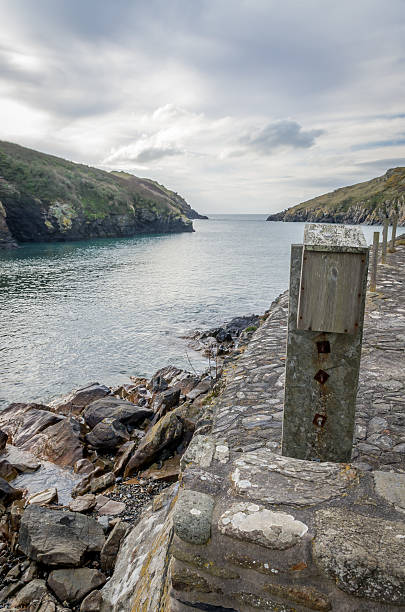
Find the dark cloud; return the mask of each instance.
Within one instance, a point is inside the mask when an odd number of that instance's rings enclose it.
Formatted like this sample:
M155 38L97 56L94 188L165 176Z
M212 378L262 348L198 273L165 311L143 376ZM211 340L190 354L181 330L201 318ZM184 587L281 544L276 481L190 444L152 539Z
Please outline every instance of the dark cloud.
M264 155L268 155L272 154L274 150L281 147L300 148L309 148L315 144L315 139L324 133L322 129L305 130L297 122L290 120L281 120L267 125L267 126L255 133L241 138L240 143Z

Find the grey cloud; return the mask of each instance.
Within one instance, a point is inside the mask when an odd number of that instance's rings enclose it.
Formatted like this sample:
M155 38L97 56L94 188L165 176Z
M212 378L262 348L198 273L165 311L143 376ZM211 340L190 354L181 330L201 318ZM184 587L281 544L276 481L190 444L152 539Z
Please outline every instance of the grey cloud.
M304 130L301 125L294 121L290 120L282 120L269 124L257 132L241 138L240 143L252 149L261 154L266 155L272 154L274 150L281 147L300 148L309 148L315 144L315 139L324 133L324 130L318 129L308 130Z
M144 163L157 160L166 157L170 156L181 155L182 153L179 149L166 148L150 147L143 150L135 157L131 157L131 160L137 161L141 163Z

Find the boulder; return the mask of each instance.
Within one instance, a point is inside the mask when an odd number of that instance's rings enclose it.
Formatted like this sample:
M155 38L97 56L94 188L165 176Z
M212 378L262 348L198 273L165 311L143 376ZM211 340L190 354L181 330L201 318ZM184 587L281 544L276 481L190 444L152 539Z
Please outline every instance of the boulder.
M0 413L0 427L8 436L9 440L17 447L21 447L28 441L48 427L60 421L62 418L49 411L47 406L35 404L17 403L13 403Z
M180 455L175 456L170 458L163 462L162 466L159 469L155 464L146 470L140 473L139 476L140 478L151 479L156 482L166 481L167 482L176 482L178 479L180 471Z
M36 471L42 466L39 462L29 458L22 459L11 459L10 462L13 467L20 473L31 473Z
M126 426L134 426L143 421L146 417L150 417L153 413L147 408L133 405L131 402L113 397L107 397L91 403L84 411L83 416L86 423L90 428L94 428L98 424L107 418L117 421Z
M26 508L22 517L18 543L23 553L31 559L50 566L62 565L75 567L81 565L86 553L97 552L101 551L105 541L103 530L95 520L82 514L73 512L63 512L33 505Z
M93 509L96 504L96 496L93 494L86 494L81 496L80 496L73 500L69 505L69 509L74 512L86 512Z
M201 395L207 393L211 388L213 384L213 382L211 378L207 378L202 380L199 384L189 391L186 395L187 400L194 400Z
M86 596L82 603L80 608L80 612L100 612L101 607L103 600L102 593L98 590L94 590Z
M155 400L153 406L153 410L156 414L164 405L166 412L178 405L180 397L180 388L169 388L158 395Z
M55 424L50 426L30 439L20 446L24 450L32 452L35 456L52 462L62 467L73 467L76 462L83 457L83 446L80 441L81 427L79 423L72 418L64 418Z
M106 581L105 575L95 569L84 567L77 569L57 569L50 572L47 583L49 587L61 602L67 602L73 604L77 604L89 593L95 589L103 585Z
M56 502L58 498L57 489L53 487L36 493L30 496L27 501L28 505L36 504L41 506L46 505L54 501Z
M4 452L6 448L6 444L8 439L8 435L4 431L0 430L0 453Z
M57 413L64 415L80 415L84 408L91 403L110 394L110 389L104 385L100 385L99 383L91 383L79 389L78 389L61 399L56 400L50 403L50 408Z
M129 440L130 437L126 428L121 422L113 418L105 418L95 426L90 433L86 434L86 440L89 444L98 449L107 449L116 448L124 442Z
M164 448L171 446L181 438L184 429L182 420L179 415L180 407L168 413L152 427L141 441L137 449L129 461L124 472L125 476L129 476L143 465L152 463L157 454Z
M127 442L120 446L117 453L115 462L113 470L116 475L120 474L125 466L128 460L135 448L137 443L131 440Z
M10 463L7 459L3 459L1 460L0 461L0 477L9 482L17 477L18 473L17 471Z
M114 527L108 537L102 549L100 557L102 570L108 572L113 570L120 545L130 526L128 522L119 521Z
M22 491L11 486L7 481L0 477L0 502L5 506L10 504L17 499L21 499L23 495L23 491Z
M84 458L79 460L74 464L74 472L78 474L88 475L89 474L93 472L95 468L94 464L88 459Z
M47 592L45 580L39 579L34 579L23 587L12 600L11 605L14 607L18 607L27 606L35 603L39 604L44 596Z
M96 493L114 485L115 481L115 475L111 472L109 472L97 478L93 478L90 482L90 488L92 493Z
M120 502L106 498L107 502L99 504L98 502L96 507L99 515L102 516L117 516L123 512L124 512L126 508L126 503ZM98 497L104 497L103 495Z

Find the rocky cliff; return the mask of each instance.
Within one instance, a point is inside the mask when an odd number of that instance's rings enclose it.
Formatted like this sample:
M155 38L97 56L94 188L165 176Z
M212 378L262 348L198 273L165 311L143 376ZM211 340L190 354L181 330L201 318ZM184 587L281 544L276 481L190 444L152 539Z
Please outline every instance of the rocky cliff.
M14 246L18 242L75 240L97 237L123 237L143 233L193 232L191 219L204 218L193 210L180 195L149 179L142 179L123 172L107 172L85 165L73 163L57 157L45 154L11 143L0 141L0 248Z
M266 220L271 221L303 221L358 224L380 224L385 216L392 218L393 213L398 212L398 221L400 225L405 225L405 167L398 167L388 170L385 175L365 182L338 189L332 192L301 203L282 212L270 215Z

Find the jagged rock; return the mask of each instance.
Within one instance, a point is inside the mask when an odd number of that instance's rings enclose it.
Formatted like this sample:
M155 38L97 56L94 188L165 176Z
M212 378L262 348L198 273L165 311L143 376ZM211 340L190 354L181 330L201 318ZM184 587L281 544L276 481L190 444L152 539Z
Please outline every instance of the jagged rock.
M90 474L94 471L95 467L93 463L88 459L84 458L79 460L74 464L74 472L78 474L81 474L86 475Z
M4 587L0 590L0 603L2 603L6 601L13 595L22 587L24 586L20 581L16 581L9 584Z
M211 378L208 378L203 380L186 394L186 398L189 400L194 400L201 395L206 393L211 389L213 382Z
M18 543L21 550L31 559L50 566L60 565L77 566L81 564L86 553L99 552L104 544L105 540L103 530L95 520L79 513L57 511L34 505L27 508L22 517Z
M24 450L32 452L35 456L52 462L62 467L73 467L76 462L83 457L83 446L80 441L81 427L79 423L72 418L64 418L55 424L48 427L43 431L19 446Z
M38 604L47 592L45 580L39 579L34 579L23 587L13 599L11 603L12 606L17 607L26 606L30 604L36 603Z
M10 463L18 472L23 473L29 473L37 471L40 468L41 464L33 459L12 459L11 457Z
M15 446L21 447L28 441L48 427L60 421L62 418L49 411L46 406L35 404L17 403L13 403L0 413L0 428L4 431Z
M27 568L24 571L21 577L21 581L26 584L38 577L38 567L36 563L35 562L31 562Z
M180 389L173 388L169 388L159 394L155 400L153 405L153 409L155 413L160 412L163 406L166 412L178 405L180 397Z
M72 501L69 505L69 509L73 512L86 512L93 509L96 504L96 496L93 494L87 494L78 497Z
M41 506L46 505L54 501L56 502L58 497L56 488L53 487L34 494L29 497L27 501L29 505L35 504Z
M68 415L79 415L87 405L110 394L110 389L104 385L100 385L99 383L91 383L83 387L74 391L62 399L56 400L50 403L50 408L59 414Z
M115 478L114 473L110 472L97 478L92 479L90 483L90 488L92 493L96 493L105 489L111 486L115 483Z
M98 496L104 498L104 500L98 500L96 507L97 511L100 516L117 516L125 511L126 505L125 503L112 500L103 496Z
M50 588L55 594L61 602L68 602L74 604L79 602L90 592L98 587L102 586L106 581L106 577L102 573L95 569L85 567L77 569L61 569L53 570L49 575L47 583Z
M98 590L94 590L86 596L82 603L80 608L80 612L100 612L101 606L103 602L103 598L101 592Z
M93 428L107 418L119 422L124 425L133 426L141 422L147 417L153 415L150 409L138 406L134 406L131 402L113 397L107 397L91 403L84 411L83 416L87 425L91 428Z
M122 540L131 526L127 523L120 520L114 527L107 539L101 551L100 559L102 570L108 572L113 570L117 554Z
M0 477L0 502L6 506L10 504L15 500L22 498L23 493L22 491L11 486L7 481Z
M129 440L129 435L125 426L119 421L113 418L105 418L95 426L90 433L86 435L86 441L94 447L99 449L102 448L106 449L111 448L115 448L119 446L124 442Z
M5 448L6 450L6 445L8 438L8 437L7 433L1 430L0 431L0 453L4 452Z
M116 475L120 474L123 469L136 446L136 443L131 440L127 442L120 446L117 453L113 471Z
M90 485L93 474L88 474L90 475L85 476L80 482L76 484L72 490L71 495L74 498L85 495L89 490L90 492Z
M125 470L125 476L130 475L144 465L152 462L154 458L162 449L171 445L176 442L181 438L184 429L182 419L178 416L181 407L168 413L152 427L141 441L137 449L128 463Z
M0 477L9 482L17 477L18 474L16 469L11 465L7 459L3 459L1 460L0 461Z
M158 482L162 481L173 482L177 481L179 476L180 470L180 455L175 456L170 458L163 462L163 464L159 469L155 464L146 470L140 473L139 477L152 480Z

